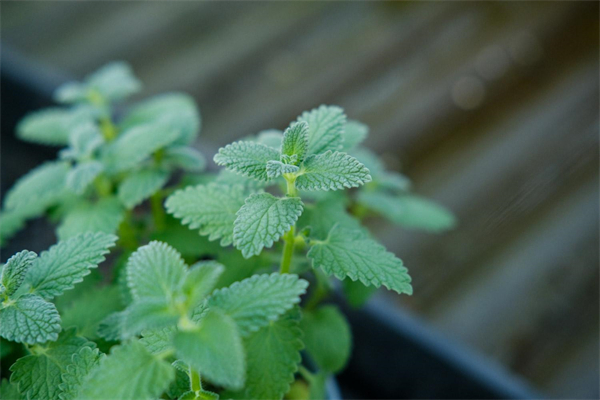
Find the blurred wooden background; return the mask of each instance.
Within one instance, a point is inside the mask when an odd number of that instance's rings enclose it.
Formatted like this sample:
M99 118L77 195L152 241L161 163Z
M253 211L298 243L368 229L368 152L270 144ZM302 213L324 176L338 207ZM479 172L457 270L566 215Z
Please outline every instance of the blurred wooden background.
M376 225L379 237L406 262L414 278L415 296L396 300L449 336L483 352L524 377L550 397L598 397L599 317L598 149L599 133L598 2L467 2L463 3L269 2L151 2L7 2L2 5L2 48L35 69L42 82L58 83L67 76L80 78L109 60L128 60L147 87L143 95L180 89L194 95L203 114L203 132L199 145L207 155L235 138L267 128L282 128L300 112L323 103L342 105L350 116L371 126L370 147L384 155L390 168L402 170L414 180L416 191L432 197L456 212L461 223L457 230L441 236L404 231L388 225Z

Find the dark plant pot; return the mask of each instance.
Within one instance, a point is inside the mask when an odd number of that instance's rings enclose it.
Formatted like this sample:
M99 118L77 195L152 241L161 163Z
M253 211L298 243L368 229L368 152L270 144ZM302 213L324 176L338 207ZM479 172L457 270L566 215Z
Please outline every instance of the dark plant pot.
M377 296L362 310L351 309L339 301L351 324L354 338L353 355L348 366L338 379L339 386L333 378L327 381L327 399L357 398L539 398L539 395L498 367L444 338L413 317L386 302L383 296ZM22 142L14 137L16 123L28 112L51 104L51 90L65 78L47 74L41 66L33 66L5 47L3 48L1 84L2 96L2 189L2 194L21 176L42 162L56 157L56 149ZM17 235L2 252L2 261L15 252L25 248L39 252L54 243L55 239L52 227L45 221L32 221L24 232Z

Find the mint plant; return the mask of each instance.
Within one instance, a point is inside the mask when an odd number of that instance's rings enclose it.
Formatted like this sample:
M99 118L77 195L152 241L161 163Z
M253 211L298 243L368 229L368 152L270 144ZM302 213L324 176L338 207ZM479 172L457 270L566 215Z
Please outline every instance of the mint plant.
M2 266L0 282L0 355L10 377L0 382L1 399L101 400L110 399L325 399L325 379L343 369L351 355L352 339L349 325L338 306L328 301L339 286L351 304L360 305L381 285L400 294L412 294L411 279L401 260L385 249L361 223L363 219L379 216L406 227L440 231L451 228L455 219L443 208L411 193L408 178L386 170L378 158L361 145L369 130L357 121L348 121L341 107L323 106L303 113L283 131L269 130L220 148L213 161L225 169L205 173L203 156L190 145L198 134L200 119L192 100L184 94L162 95L135 105L123 114L114 104L141 89L127 64L113 62L81 82L64 84L54 97L66 107L40 111L26 117L18 128L18 135L25 140L64 146L57 161L42 165L22 178L6 195L2 210L1 238L4 243L30 219L45 215L57 224L58 243L40 254L25 250L14 255Z

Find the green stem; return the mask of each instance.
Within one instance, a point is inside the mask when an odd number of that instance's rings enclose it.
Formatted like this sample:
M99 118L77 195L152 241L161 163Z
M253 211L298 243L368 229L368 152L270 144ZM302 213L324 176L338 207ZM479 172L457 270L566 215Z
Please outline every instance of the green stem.
M280 274L286 274L290 272L290 268L293 255L294 251L295 241L295 226L292 226L290 230L284 236L284 246L282 258L280 268Z
M113 140L117 137L117 131L116 127L108 117L104 117L100 119L100 125L102 134L107 143Z
M190 366L189 368L189 372L191 385L191 390L195 392L197 392L203 390L202 386L201 381L200 375Z
M165 230L166 225L166 216L163 208L162 201L163 199L161 190L152 195L150 200L152 213L153 218L156 230L160 232Z

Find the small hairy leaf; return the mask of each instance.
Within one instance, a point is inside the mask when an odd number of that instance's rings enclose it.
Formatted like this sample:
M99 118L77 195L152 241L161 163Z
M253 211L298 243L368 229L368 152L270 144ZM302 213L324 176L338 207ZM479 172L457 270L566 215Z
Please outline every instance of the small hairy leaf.
M267 162L272 160L279 161L280 157L279 151L265 145L254 142L246 141L238 141L221 148L214 158L215 163L245 176L259 180L265 181L269 180L266 170L266 166Z
M175 168L180 168L186 171L198 172L204 170L206 166L206 161L203 155L196 149L186 146L172 146L164 150L163 161L165 164Z
M79 351L72 356L72 362L66 366L65 370L62 374L62 383L58 385L61 392L59 395L60 400L73 400L77 397L79 392L89 373L98 365L100 361L105 355L97 349L93 349L89 347L82 347Z
M299 171L299 167L295 165L285 164L279 161L269 161L266 165L267 176L271 179L273 179L287 173L295 173Z
M69 171L66 177L66 187L81 196L87 188L104 169L102 163L95 161L89 161L77 165Z
M255 141L259 143L275 149L280 150L282 145L283 137L283 132L279 130L273 129L269 129L267 130L261 131L256 135L256 139Z
M149 169L145 170L137 171L130 174L120 183L118 190L118 196L122 203L129 209L133 208L149 197L165 185L170 175L165 171Z
M80 335L92 340L98 338L97 332L101 322L112 313L122 309L122 305L119 296L119 289L116 285L99 288L95 287L88 289L79 297L68 306L63 309L59 307L62 321L61 325L65 328L76 327Z
M282 399L284 394L288 392L290 385L294 380L294 375L301 360L300 351L304 346L302 340L302 332L298 326L299 313L298 309L293 309L278 320L263 327L244 340L244 345L246 350L248 362L248 370L245 388L244 398L255 399Z
M61 150L60 154L61 158L78 160L81 161L88 161L96 150L105 142L99 128L92 120L78 125L72 129L69 138L69 148Z
M235 283L228 287L216 290L209 299L208 304L209 309L218 308L233 318L239 328L240 333L244 336L254 332L273 321L300 302L300 296L305 293L308 283L296 275L275 273L270 275L256 275Z
M64 162L48 162L32 170L24 176L20 178L7 194L4 203L5 208L14 210L19 209L32 208L36 210L43 210L55 203L64 192L66 183L66 178L68 170L68 164Z
M391 253L361 230L347 229L339 226L335 226L325 241L317 241L311 248L307 255L312 261L314 268L320 268L326 273L341 279L348 277L353 280L359 280L364 284L378 287L382 285L399 293L412 294L411 279L401 260Z
M180 190L169 196L165 204L167 212L182 220L182 224L189 225L189 229L199 229L200 235L208 236L210 240L221 239L220 244L225 247L233 242L233 225L236 218L236 213L244 203L245 191L242 185L229 185L212 183L207 185L200 185Z
M372 180L367 168L355 158L345 153L327 151L325 153L308 157L303 164L296 180L296 187L301 190L336 190L347 188L357 187Z
M178 132L178 137L175 143L184 145L189 144L194 141L199 132L201 123L201 118L194 100L191 96L183 93L169 93L162 94L140 103L132 109L121 124L121 129L125 130L137 125L149 123L161 125Z
M25 398L30 399L58 400L60 392L59 386L62 381L62 375L66 370L67 366L72 363L72 356L79 351L83 347L93 347L94 344L81 337L77 336L74 329L66 331L63 331L55 342L50 342L41 346L41 351L36 355L28 355L17 360L10 368L12 372L11 378L11 382L17 384L20 392Z
M127 282L134 300L138 300L144 298L151 298L166 299L170 298L172 294L181 284L185 276L187 268L181 256L177 251L167 244L161 242L153 241L146 245L141 247L130 256L127 265Z
M98 336L108 341L113 341L120 340L122 336L122 325L124 317L124 311L120 311L118 312L114 312L110 314L101 321L96 332Z
M17 135L20 139L31 142L48 145L63 146L68 144L69 136L73 127L84 121L89 121L88 116L78 110L71 110L59 108L48 108L28 114L17 126Z
M343 146L343 151L350 151L364 141L368 135L369 131L368 126L357 121L348 121L345 125L343 137L344 137Z
M169 327L150 329L142 331L142 337L140 341L146 348L150 352L153 354L158 354L173 348L173 338L177 328L173 327Z
M194 308L196 306L210 294L215 287L219 278L226 268L223 265L215 261L202 261L193 265L188 272L182 287L182 292L186 295L188 304L190 308Z
M113 172L119 172L127 170L137 166L158 150L174 142L180 136L177 130L161 125L146 124L133 127L120 134L118 138L110 144L104 157L104 162Z
M95 203L81 202L68 211L62 222L57 229L57 234L60 240L65 240L82 233L91 232L102 232L108 234L112 234L116 233L119 226L124 217L124 210L119 200L115 197L107 197L101 199Z
M166 299L150 298L142 298L129 305L123 314L122 327L122 334L123 338L129 338L137 334L146 329L155 329L173 325L177 323L178 317L178 313L169 304Z
M229 317L216 312L209 312L202 320L198 329L191 331L182 331L175 333L174 342L177 357L189 364L203 377L215 384L232 389L239 389L244 385L246 365L242 341L234 321Z
M308 148L308 141L309 127L307 123L303 121L293 123L284 131L281 152L284 155L297 157L298 162L302 161Z
M100 93L103 98L109 102L121 100L141 90L141 82L135 77L131 68L127 63L118 61L112 62L104 66L86 78L86 82L90 90L94 90Z
M0 335L8 340L18 342L32 344L45 342L49 340L56 340L61 329L60 324L60 317L54 305L37 295L31 294L26 294L11 302L11 304L0 311Z
M1 282L1 288L0 293L9 296L15 293L22 283L32 262L37 258L37 254L30 251L24 250L10 257L2 269Z
M81 389L78 398L82 400L93 399L145 400L157 399L164 392L175 377L175 372L171 365L148 352L141 343L134 341L123 345L114 347L109 355L101 359L98 366L92 370Z
M303 204L299 197L292 197L278 198L268 193L251 194L237 213L237 217L234 223L233 236L234 244L242 253L245 258L260 254L264 247L270 248L274 243L294 225L303 210Z
M304 311L300 324L301 328L304 333L304 341L307 350L313 359L321 369L332 373L336 373L343 369L349 358L351 350L351 334L349 325L346 319L336 306L330 305L319 307L317 310Z
M328 106L323 105L310 111L305 112L298 117L298 121L307 123L309 128L308 137L308 150L307 154L319 154L329 150L341 150L343 142L343 138L342 134L346 121L346 117L342 108L335 106Z
M114 235L99 232L81 234L60 242L41 254L32 264L29 270L27 281L31 285L32 291L46 299L51 299L61 294L66 290L73 288L74 284L82 281L84 276L89 274L91 268L95 268L105 259L104 255L109 252L109 248L113 247L117 239Z
M360 193L358 198L360 202L397 224L404 227L414 229L421 229L434 232L444 231L452 228L456 225L456 220L453 214L446 209L432 201L416 195L408 194L393 195L382 191L374 191Z

